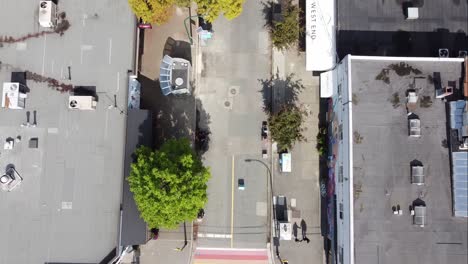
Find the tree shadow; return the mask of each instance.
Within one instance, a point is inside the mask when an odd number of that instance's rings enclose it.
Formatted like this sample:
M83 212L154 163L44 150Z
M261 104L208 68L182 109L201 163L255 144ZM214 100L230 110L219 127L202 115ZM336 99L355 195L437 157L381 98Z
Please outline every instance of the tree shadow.
M277 113L284 107L293 105L297 102L300 92L305 89L301 79L294 79L295 75L293 73L288 75L283 79L280 78L278 73L269 79L258 79L262 87L260 92L262 93L263 107L264 112L270 115Z
M159 148L165 142L170 139L187 138L193 142L195 135L196 117L195 104L195 98L190 95L173 96L175 95L164 96L161 91L159 81L158 79L153 80L143 75L139 75L138 79L141 84L141 108L151 110L153 114L153 135L155 148Z
M166 55L176 58L181 58L187 60L191 63L192 63L191 47L190 43L189 43L185 41L176 40L171 37L168 37L165 44L163 52L163 56Z
M273 22L274 14L281 13L281 5L279 4L277 4L272 1L265 1L261 2L262 6L263 6L262 9L263 16L265 20L264 28L271 29L273 25Z
M210 137L211 133L209 125L211 124L210 115L203 107L201 99L196 99L196 119L195 142L195 149L198 155L201 156L208 151L209 147Z

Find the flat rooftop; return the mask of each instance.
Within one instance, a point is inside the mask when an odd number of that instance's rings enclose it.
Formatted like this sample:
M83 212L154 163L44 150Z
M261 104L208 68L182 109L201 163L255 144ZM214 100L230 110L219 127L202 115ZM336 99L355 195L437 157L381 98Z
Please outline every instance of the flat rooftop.
M440 72L441 83L446 85L450 81L457 81L461 78L462 62L421 62L407 61L402 64L398 61L386 61L352 60L352 94L353 98L352 113L353 130L354 216L354 230L355 262L360 264L393 263L467 263L468 227L468 219L452 217L451 179L449 153L447 142L447 118L445 102L434 98L434 84L430 77L435 72ZM418 115L421 122L421 138L412 138L408 137L408 123L406 105L406 91L411 88L416 90L419 100L413 112ZM418 198L425 202L427 210L427 224L423 227L413 225L413 221L409 208ZM425 185L419 186L410 183L410 163L414 160L419 160L424 165ZM400 205L404 215L394 215L391 207ZM385 79L380 75L383 69L389 69ZM423 108L420 104L425 96Z
M54 33L41 35L9 44L4 42L0 50L0 83L11 81L11 72L29 71L65 84L77 86L95 86L98 99L96 110L72 110L68 108L69 93L62 93L48 86L47 83L27 79L28 90L25 109L16 110L0 108L0 139L2 146L6 138L21 136L21 142L16 142L12 150L0 149L0 170L4 170L8 164L13 164L23 179L22 184L11 192L0 192L0 210L1 214L0 237L0 263L98 263L115 253L118 242L120 211L122 192L127 94L128 77L126 72L132 68L135 23L126 0L117 0L111 2L85 0L81 1L58 1L59 12L66 12L66 18L71 25L62 36ZM0 0L0 31L3 35L16 39L46 30L38 25L38 0L12 1ZM28 148L29 138L38 138L38 149ZM31 125L36 120L37 126L20 126L26 123L29 112Z
M446 0L432 1L416 0L412 1L414 7L418 7L419 19L405 20L404 4L411 1L395 0L384 1L362 0L342 0L336 1L337 9L337 41L338 52L341 58L348 54L359 55L438 57L438 48L449 48L450 57L458 57L459 50L466 50L468 45L467 31L468 27L468 3L464 0ZM405 31L411 34L398 33L399 31Z

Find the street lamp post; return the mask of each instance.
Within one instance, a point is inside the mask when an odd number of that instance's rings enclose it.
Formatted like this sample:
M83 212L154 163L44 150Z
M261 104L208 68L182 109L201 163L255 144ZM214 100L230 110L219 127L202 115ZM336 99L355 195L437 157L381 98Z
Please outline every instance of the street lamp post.
M256 159L246 159L243 161L248 162L252 162L252 161L260 163L267 169L269 176L270 188L271 198L270 196L271 210L273 217L274 227L274 235L273 242L275 246L276 252L276 256L280 259L278 243L279 245L279 238L277 232L278 229L276 216L275 207L272 201L274 196L273 190L272 179L272 173L270 169L267 164L260 160ZM271 234L270 236L270 243L271 241ZM270 231L271 233L271 229L269 226ZM269 223L270 221L272 219L269 219Z

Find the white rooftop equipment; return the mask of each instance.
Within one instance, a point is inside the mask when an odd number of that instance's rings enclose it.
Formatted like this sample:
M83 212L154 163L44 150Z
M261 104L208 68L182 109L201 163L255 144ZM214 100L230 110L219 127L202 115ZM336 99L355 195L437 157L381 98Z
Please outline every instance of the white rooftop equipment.
M56 26L57 22L57 18L56 11L57 9L55 3L52 1L40 1L39 6L39 22L40 26L44 27L49 28Z
M411 166L411 183L413 184L420 185L424 185L425 181L424 172L424 167L419 165L415 166Z
M282 222L284 223L279 223L280 235L280 240L291 240L292 238L292 230L291 223L287 222L286 223Z
M413 224L415 225L419 225L420 227L424 227L426 224L426 207L424 206L416 206L414 207Z
M408 7L407 10L407 15L406 19L408 20L412 20L420 18L419 17L419 9L416 7Z
M20 83L15 83L5 82L4 84L3 82L2 103L2 107L12 109L24 109L25 107L25 100L27 96L26 94L20 92Z
M436 89L435 94L436 92L436 97L437 99L441 99L445 97L453 94L453 87L449 86L446 86L440 89Z
M95 110L96 108L97 103L94 97L92 96L69 96L69 109L86 110Z
M421 123L419 119L420 118L413 118L408 120L409 124L409 136L412 137L420 137L421 135Z
M0 190L5 191L9 192L16 188L23 181L22 177L18 174L14 168L9 168L6 173L1 176L0 177Z

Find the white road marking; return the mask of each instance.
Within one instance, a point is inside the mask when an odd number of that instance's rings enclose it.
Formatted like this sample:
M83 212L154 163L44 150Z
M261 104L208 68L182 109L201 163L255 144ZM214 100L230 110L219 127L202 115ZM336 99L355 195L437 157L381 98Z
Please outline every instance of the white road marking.
M83 64L83 53L84 51L88 51L93 49L93 46L91 45L81 45L80 61L80 64Z
M117 87L115 93L116 95L118 93L120 86L120 72L117 72Z
M44 37L44 43L43 52L43 56L42 61L43 59L42 66L42 70L41 75L44 75L45 68L45 64L46 48L46 40L47 34L45 34Z
M108 59L108 63L111 64L112 48L112 38L109 38L109 52Z
M222 234L206 233L198 233L197 237L198 236L200 238L211 238L226 239L230 239L232 237L231 234Z
M109 111L106 111L105 122L105 126L104 137L107 138L108 128L109 115Z
M52 60L51 65L51 69L52 75L54 72L54 66L55 62L56 61Z
M202 247L197 247L197 250L208 250L231 251L240 251L238 250L245 251L267 251L267 249L255 248L220 248Z

